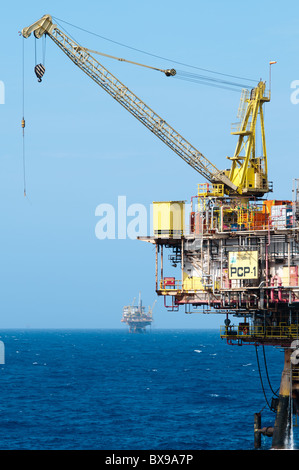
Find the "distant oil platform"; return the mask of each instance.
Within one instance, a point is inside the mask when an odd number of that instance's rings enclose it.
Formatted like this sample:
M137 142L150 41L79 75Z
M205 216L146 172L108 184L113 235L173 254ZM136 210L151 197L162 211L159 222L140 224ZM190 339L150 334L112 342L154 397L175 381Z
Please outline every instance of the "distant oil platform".
M135 297L132 304L132 305L125 306L123 309L123 314L121 322L126 323L129 327L129 333L144 333L147 326L151 325L153 318L152 314L156 300L153 305L152 308L148 307L148 312L145 311L145 307L142 306L141 293L139 293L138 305L134 305L135 301Z

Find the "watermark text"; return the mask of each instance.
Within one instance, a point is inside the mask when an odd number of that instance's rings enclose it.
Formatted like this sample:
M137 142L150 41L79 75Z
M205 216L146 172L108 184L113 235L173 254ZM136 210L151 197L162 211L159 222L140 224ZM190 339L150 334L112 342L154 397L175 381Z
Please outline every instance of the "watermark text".
M291 94L291 95L290 99L292 104L299 104L299 80L293 80L290 85L291 89L295 89L294 90Z
M0 80L0 104L5 104L5 87L4 82Z

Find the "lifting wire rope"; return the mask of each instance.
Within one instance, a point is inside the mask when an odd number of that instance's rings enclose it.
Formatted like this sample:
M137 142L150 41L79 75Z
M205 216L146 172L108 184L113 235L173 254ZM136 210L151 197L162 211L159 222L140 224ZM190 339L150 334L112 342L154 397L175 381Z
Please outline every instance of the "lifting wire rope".
M36 37L35 40L35 65L34 70L39 82L43 81L42 80L42 76L44 75L45 71L45 60L46 40L46 36L47 35L43 36L42 53L42 58L43 62L38 64L37 58Z
M239 92L238 88L245 88L248 89L248 85L222 80L215 78L183 71L184 70L176 70L176 78L182 80L205 85L226 89L233 91ZM232 88L233 86L238 87L236 88Z
M24 39L23 37L22 46L22 117L21 123L22 133L22 149L23 171L23 185L24 197L27 197L26 180L26 165L25 142L25 54ZM43 64L37 64L36 38L35 39L35 65L34 69L37 76L39 82L41 82L41 78L45 71L44 63L45 64L46 41L46 37L45 37L42 50Z
M72 37L58 22L62 22L72 27L110 42L146 55L164 60L171 61L172 63L195 69L225 77L228 77L225 79L217 78L199 74L187 72L183 70L176 70L176 73L167 74L167 70L163 70L131 61L111 56L107 54L91 51L109 57L122 61L128 62L164 72L167 76L171 75L178 79L191 82L230 90L239 92L238 88L252 88L253 85L229 81L228 78L238 79L247 82L251 82L256 84L258 80L237 76L203 68L180 62L154 54L145 51L108 38L83 28L61 19L53 16L53 18L61 28L65 30L70 37ZM236 89L232 87L238 87ZM172 72L174 69L171 69Z
M24 197L26 197L26 175L25 154L25 131L24 133L25 127L25 83L24 64L25 60L24 43L24 39L23 37L22 46L22 111L23 117L21 122L22 132L22 141L23 163L23 177L24 193Z

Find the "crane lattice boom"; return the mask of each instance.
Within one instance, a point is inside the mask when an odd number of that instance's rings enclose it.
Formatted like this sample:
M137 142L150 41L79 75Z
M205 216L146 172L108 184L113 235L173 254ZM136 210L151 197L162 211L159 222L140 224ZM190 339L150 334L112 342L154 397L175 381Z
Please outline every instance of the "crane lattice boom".
M30 26L22 30L23 37L27 38L33 32L37 39L47 34L63 52L82 70L145 126L193 168L212 184L212 192L208 189L210 195L220 196L224 194L235 195L244 195L250 197L259 197L272 190L268 182L267 167L267 161L264 126L262 107L265 101L270 101L270 95L265 94L265 83L260 81L256 88L252 89L250 96L241 97L242 110L241 115L242 121L232 133L239 136L234 157L228 157L232 162L231 170L220 171L200 152L143 101L113 75L92 55L93 51L83 47L78 44L54 24L50 15L44 15L41 19ZM261 156L256 155L256 124L258 115L260 116L263 147L263 152ZM164 72L168 76L176 74L174 70L166 70L156 69ZM44 68L41 64L39 72L43 74ZM244 148L245 155L240 154Z
M202 154L164 120L114 76L95 58L84 48L83 48L53 24L52 19L50 15L45 15L38 21L29 27L22 30L22 34L26 39L33 31L36 38L40 38L43 34L47 34L68 57L82 70L134 116L144 125L175 152L186 162L210 182L215 183L223 183L231 189L236 191L237 187Z

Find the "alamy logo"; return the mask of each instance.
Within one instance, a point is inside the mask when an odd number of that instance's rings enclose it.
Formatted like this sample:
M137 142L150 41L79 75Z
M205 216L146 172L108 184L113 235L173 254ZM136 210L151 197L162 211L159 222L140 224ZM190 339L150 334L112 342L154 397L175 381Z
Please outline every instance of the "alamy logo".
M299 104L299 80L295 80L291 82L291 88L295 90L291 93L291 95L290 99L292 104Z
M127 207L127 203L126 196L118 196L117 208L114 208L113 205L105 203L98 205L95 211L95 215L101 219L96 223L95 231L96 237L101 240L106 239L126 239L127 237L130 239L135 239L139 236L144 236L147 234L148 222L148 213L146 207L142 204L136 203L132 204Z
M4 82L0 80L0 104L5 104L5 87Z
M148 207L139 203L134 203L127 206L127 200L126 196L118 196L117 205L115 208L112 204L104 203L100 204L96 207L95 214L99 219L95 227L95 235L99 240L110 239L129 239L134 240L138 237L144 237L148 235L148 229L150 234L157 230L160 234L166 232L171 233L171 238L181 237L182 229L183 224L186 228L190 222L190 205L182 209L181 202L152 203ZM159 205L154 208L154 203ZM167 205L166 210L163 204ZM161 224L166 228L161 228Z

